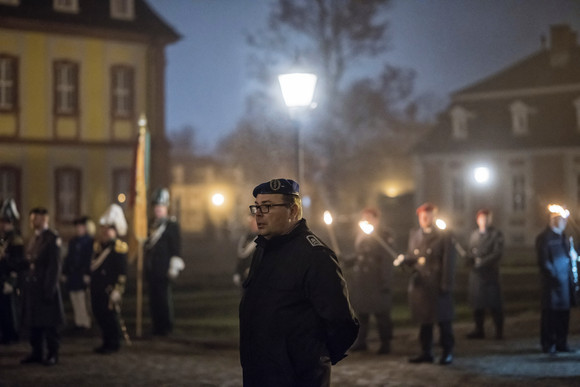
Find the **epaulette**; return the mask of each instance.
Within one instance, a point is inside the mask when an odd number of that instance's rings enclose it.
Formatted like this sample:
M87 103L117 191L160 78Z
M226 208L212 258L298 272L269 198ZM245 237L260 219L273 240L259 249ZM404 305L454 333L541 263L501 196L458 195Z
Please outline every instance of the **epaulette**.
M119 239L117 239L115 243L115 252L124 254L128 252L129 248L128 249L128 244Z
M312 234L308 234L307 236L306 234L306 239L312 247L323 246L325 246L316 236Z

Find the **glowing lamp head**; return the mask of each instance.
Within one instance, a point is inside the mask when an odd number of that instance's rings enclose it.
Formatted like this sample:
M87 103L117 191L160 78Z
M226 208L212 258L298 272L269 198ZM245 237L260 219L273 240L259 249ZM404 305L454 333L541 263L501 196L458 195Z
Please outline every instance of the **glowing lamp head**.
M317 81L317 77L315 74L307 73L292 73L280 75L278 77L284 100L287 107L307 107L311 105Z
M490 172L489 168L485 167L478 167L474 169L474 178L476 182L480 184L484 184L488 182L490 178Z
M439 229L444 230L447 228L447 225L445 221L441 219L437 219L435 222L436 225Z
M225 199L224 195L220 193L217 193L212 196L212 203L216 206L221 206L224 204L225 200Z
M365 220L366 221L361 221L359 222L359 226L364 233L368 235L370 235L374 230L374 226L367 221Z
M331 213L329 211L325 211L323 217L324 221L327 225L331 225L333 221L333 219Z
M567 219L570 215L570 211L562 206L557 204L551 204L549 205L548 206L548 211L550 212L550 216L559 216L563 218L563 219Z

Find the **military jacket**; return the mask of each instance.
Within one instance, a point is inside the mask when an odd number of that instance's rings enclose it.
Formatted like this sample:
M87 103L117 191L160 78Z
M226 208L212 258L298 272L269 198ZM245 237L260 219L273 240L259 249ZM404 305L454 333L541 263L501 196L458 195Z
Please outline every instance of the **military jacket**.
M158 224L155 228L151 230L149 237L145 244L145 273L149 281L168 281L168 273L171 257L176 256L180 257L181 242L179 226L175 219L167 218Z
M27 267L24 260L24 245L22 237L18 234L14 232L9 232L2 238L2 242L0 245L0 292L4 285L5 281L14 287L18 285L17 284L18 273Z
M104 244L96 244L93 259L91 262L91 291L94 296L98 296L109 295L112 290L116 289L123 293L126 281L127 271L127 261L128 245L119 238Z
M77 237L70 239L67 255L64 261L63 273L67 278L67 286L69 290L76 291L84 289L86 286L83 279L83 276L91 274L90 265L93 253L94 239L88 235Z
M341 360L356 338L358 331L358 322L350 305L347 288L335 254L308 229L305 221L301 220L297 226L288 234L267 240L261 236L257 238L257 248L253 258L249 276L244 285L244 293L240 305L240 351L245 385L258 386L274 385L279 386L311 385L324 368Z

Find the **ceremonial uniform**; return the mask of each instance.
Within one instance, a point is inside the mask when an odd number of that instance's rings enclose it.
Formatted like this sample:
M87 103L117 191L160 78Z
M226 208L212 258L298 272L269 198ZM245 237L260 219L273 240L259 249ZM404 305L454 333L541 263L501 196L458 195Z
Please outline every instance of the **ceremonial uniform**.
M24 264L24 251L23 240L19 233L14 231L4 233L0 239L0 343L7 344L18 341L20 300L18 292L18 278Z
M570 307L575 305L574 290L574 285L570 254L570 244L564 232L558 233L548 226L536 239L536 250L541 279L541 306L542 310L540 339L543 352L552 353L556 351L564 352L568 351L567 339L569 328Z
M164 218L156 221L153 225L148 239L145 244L145 272L148 283L150 312L152 320L154 335L166 335L172 332L174 319L172 293L172 282L169 274L171 259L180 256L180 235L179 226L174 218Z
M115 239L99 245L95 248L94 256L91 265L91 300L94 317L100 328L102 333L102 346L96 349L97 352L104 353L114 352L120 350L120 340L122 333L119 318L119 310L115 308L115 304L111 299L112 292L116 290L122 295L125 287L127 272L127 259L128 245L119 239Z
M503 334L503 305L499 271L500 260L502 256L504 240L502 233L493 226L488 226L483 233L478 229L474 230L470 237L468 247L468 257L469 263L472 267L469 276L469 298L470 304L474 311L474 316L476 327L471 337L484 337L484 321L485 309L489 308L491 311L496 331L496 338L502 338Z
M393 259L380 244L376 237L361 232L355 240L355 246L356 258L353 263L352 274L349 280L349 286L352 304L360 323L360 330L356 341L351 350L367 349L366 340L368 334L370 314L374 314L381 343L379 353L390 353L390 341L392 337L392 329L391 312L392 298L391 291ZM391 243L392 239L386 231L379 229L374 231L387 243Z
M32 347L32 355L22 361L25 363L46 361L49 365L56 364L60 345L58 328L64 324L64 313L59 282L61 274L60 246L61 242L56 232L47 228L43 230L37 230L30 242L26 255L29 265L28 269L24 274L23 287L23 322L30 330L30 343ZM45 341L48 349L48 356L44 360L43 351Z
M328 386L330 375L330 365L340 361L357 336L358 325L350 305L345 282L336 257L307 227L305 220L301 220L290 233L267 240L260 236L257 240L257 246L249 276L244 285L245 292L240 305L240 350L245 386L281 387L288 386Z

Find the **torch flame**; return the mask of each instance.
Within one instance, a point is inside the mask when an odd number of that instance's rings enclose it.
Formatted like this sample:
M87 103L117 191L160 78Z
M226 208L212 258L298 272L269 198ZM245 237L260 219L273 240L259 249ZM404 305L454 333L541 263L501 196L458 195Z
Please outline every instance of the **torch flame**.
M565 219L569 217L570 213L570 211L569 210L564 208L560 205L555 204L551 204L547 206L550 213L557 214L563 218Z
M366 221L361 221L359 222L359 226L363 232L367 234L371 234L374 230L374 226L367 221L365 220Z
M331 225L333 221L333 219L331 213L329 211L325 211L323 217L324 221L327 225Z
M441 219L437 219L435 222L436 225L439 229L444 230L447 228L447 225L445 221Z

